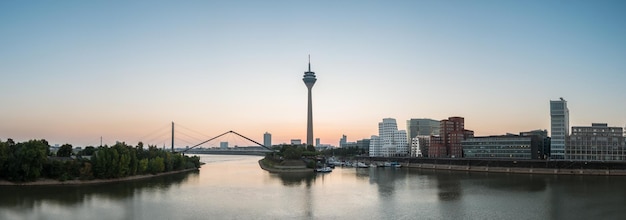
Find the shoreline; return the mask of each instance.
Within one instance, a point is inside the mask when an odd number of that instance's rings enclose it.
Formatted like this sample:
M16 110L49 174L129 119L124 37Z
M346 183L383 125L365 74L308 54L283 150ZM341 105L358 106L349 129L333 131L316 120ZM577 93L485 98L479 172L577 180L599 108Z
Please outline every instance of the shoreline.
M258 163L261 168L262 169L271 173L305 173L312 172L315 170L314 169L298 167L281 166L280 168L272 168L264 166L263 162L261 162L265 159L262 159L258 161Z
M447 170L473 172L504 173L527 174L556 175L576 175L599 176L626 176L626 162L620 161L568 161L524 160L502 159L478 159L456 158L421 158L391 157L387 158L379 157L361 157L360 159L370 162L398 161L404 167L416 169Z
M156 174L151 174L137 175L120 178L110 179L79 180L72 180L62 181L51 179L39 179L35 181L29 182L11 182L7 180L0 180L0 186L72 186L89 185L111 183L129 181L136 180L147 179L155 177L163 176L194 171L199 170L199 168L193 168L191 169L186 169L182 170L165 172Z

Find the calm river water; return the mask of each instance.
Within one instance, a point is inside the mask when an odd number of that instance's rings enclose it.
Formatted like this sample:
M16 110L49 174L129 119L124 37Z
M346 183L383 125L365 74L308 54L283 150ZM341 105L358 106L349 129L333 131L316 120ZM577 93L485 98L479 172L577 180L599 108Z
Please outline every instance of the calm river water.
M198 172L127 182L80 186L0 186L0 219L236 219L592 219L626 219L626 177L566 176L474 173L422 170L402 168L336 168L333 172L325 174L283 175L269 173L260 169L257 162L262 157L250 156L201 155L202 161L207 163Z

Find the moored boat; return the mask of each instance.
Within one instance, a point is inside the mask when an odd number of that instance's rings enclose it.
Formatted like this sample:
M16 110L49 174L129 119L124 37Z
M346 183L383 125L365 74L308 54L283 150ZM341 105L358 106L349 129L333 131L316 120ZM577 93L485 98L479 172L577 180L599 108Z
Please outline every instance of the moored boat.
M332 168L328 167L324 167L322 168L318 168L314 171L321 173L327 173L332 172Z
M368 168L369 166L362 162L357 162L356 167L359 168Z

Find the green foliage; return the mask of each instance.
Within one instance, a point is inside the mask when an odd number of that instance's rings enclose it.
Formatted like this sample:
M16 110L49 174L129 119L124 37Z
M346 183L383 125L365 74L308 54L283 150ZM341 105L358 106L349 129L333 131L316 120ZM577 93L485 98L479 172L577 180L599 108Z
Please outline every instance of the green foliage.
M79 178L82 180L90 180L94 179L94 175L92 169L92 164L89 162L85 162L81 168L79 170Z
M313 160L311 160L306 163L307 168L316 168L316 162Z
M340 148L328 149L321 152L323 154L327 156L333 156L331 155L342 157L350 157L355 156L366 153L364 149L359 149L355 147L350 147L348 148Z
M307 145L306 150L308 151L315 152L316 151L314 146L312 145Z
M146 174L148 169L149 160L146 158L139 160L138 170L138 174Z
M85 147L81 152L80 150L80 155L83 156L92 156L96 149L92 146L89 146Z
M157 157L149 160L148 169L149 172L153 174L160 173L158 172L163 172L165 169L164 159L158 156Z
M72 155L73 151L73 149L72 145L68 144L63 144L59 149L56 154L56 156L61 157L70 157Z
M310 157L318 155L318 154L314 149L312 146L306 148L302 146L294 145L283 145L281 149L279 150L278 155L284 157L282 158L291 160L298 159L299 159L303 157Z
M1 145L0 153L0 157L2 167L0 169L0 174L2 177L12 181L32 181L42 176L42 171L47 160L48 149L49 147L47 141L43 140L32 140L27 142L15 144L10 138L7 142Z
M88 180L93 179L104 179L125 177L139 174L156 173L200 167L199 156L190 157L161 150L151 145L145 151L141 142L135 148L122 142L109 147L105 146L96 148L88 147L81 151L80 155L91 155L91 160L63 158L56 158L48 159L49 149L47 141L43 140L33 140L22 143L15 143L10 139L5 142L0 141L0 179L6 179L12 181L33 181L41 177L56 179L63 181L74 179ZM71 155L71 145L67 144L62 146L57 155L64 157Z

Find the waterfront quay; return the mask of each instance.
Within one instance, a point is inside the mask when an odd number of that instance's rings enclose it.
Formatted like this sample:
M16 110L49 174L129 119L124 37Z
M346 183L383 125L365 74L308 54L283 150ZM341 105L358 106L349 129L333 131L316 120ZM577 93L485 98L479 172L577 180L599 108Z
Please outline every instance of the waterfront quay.
M578 175L599 175L626 176L626 162L618 161L576 161L554 160L517 160L495 159L477 159L455 158L418 158L396 157L357 157L359 161L377 162L396 161L400 163L405 167L423 169L448 170L480 172L509 173L536 174Z

